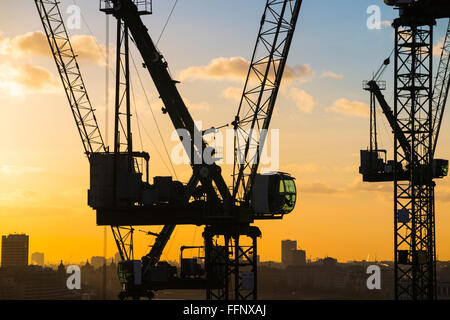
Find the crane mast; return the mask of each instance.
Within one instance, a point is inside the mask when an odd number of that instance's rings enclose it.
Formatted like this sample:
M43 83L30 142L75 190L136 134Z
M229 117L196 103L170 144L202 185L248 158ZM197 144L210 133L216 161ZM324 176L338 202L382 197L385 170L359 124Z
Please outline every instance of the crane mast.
M369 90L375 94L394 133L394 160L386 163L378 157L378 150L361 151L361 164L360 171L363 175L363 180L371 182L382 181L394 181L394 263L395 299L427 300L436 299L436 255L434 179L448 176L448 160L435 159L434 154L448 91L449 72L448 65L448 29L434 88L433 83L433 30L437 19L450 18L450 3L445 0L426 1L428 0L408 1L385 0L385 3L399 9L399 18L395 19L393 25L395 30L394 67L394 106L393 111L386 103L375 81L369 82Z

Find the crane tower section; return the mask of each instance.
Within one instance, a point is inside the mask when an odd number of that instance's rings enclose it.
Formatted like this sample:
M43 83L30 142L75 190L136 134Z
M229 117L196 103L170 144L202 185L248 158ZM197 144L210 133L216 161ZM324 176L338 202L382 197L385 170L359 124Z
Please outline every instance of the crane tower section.
M396 7L399 11L399 18L395 19L393 25L395 32L394 59L394 109L389 107L375 80L368 83L369 91L375 95L394 133L394 160L386 163L379 156L380 150L361 150L361 164L360 171L364 181L374 182L379 181L394 181L394 261L395 299L427 300L436 299L436 259L434 179L448 176L448 160L434 158L442 117L448 93L449 69L448 46L449 28L445 40L435 84L433 87L433 33L436 20L450 17L450 3L445 0L385 0L386 4Z

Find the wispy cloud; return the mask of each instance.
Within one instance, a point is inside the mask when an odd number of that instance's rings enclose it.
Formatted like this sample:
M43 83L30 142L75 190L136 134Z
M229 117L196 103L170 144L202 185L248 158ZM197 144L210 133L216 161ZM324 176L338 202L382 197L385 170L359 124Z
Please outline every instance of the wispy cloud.
M242 88L230 87L222 91L222 92L221 96L227 99L235 101L240 101L242 94L243 89Z
M49 47L47 38L43 32L39 31L34 31L11 38L0 38L0 53L7 55L20 56L29 56L31 55L45 57L52 59L52 54ZM105 61L106 53L105 47L99 45L95 37L88 35L74 35L71 39L71 43L76 54L78 60L96 64L103 65Z
M291 88L289 91L288 97L294 101L299 111L306 113L312 113L315 108L317 104L313 96L312 96L303 90L296 88Z
M338 79L336 80L344 78L344 76L340 74L338 74L332 71L326 71L324 72L323 72L321 76L323 78L325 78Z
M343 98L335 101L332 106L326 109L328 111L349 116L364 117L369 117L369 106L363 102L355 101L350 101L347 99Z
M439 57L440 57L443 51L445 37L444 37L439 40L439 41L433 48L433 55ZM445 51L446 54L448 54L448 51Z
M44 172L47 170L43 168L25 166L11 165L1 165L0 168L0 173L8 175L19 175L31 173L39 173Z
M0 69L0 91L11 96L24 97L29 93L41 92L48 93L56 92L59 88L59 81L55 75L46 68L36 65L33 59L37 57L51 59L53 59L46 37L42 31L35 31L15 36L11 38L0 36L0 54L1 58ZM70 39L79 60L91 64L104 65L106 50L104 47L98 45L95 37L84 35L75 35Z
M27 63L20 63L13 61L0 64L0 90L9 95L21 97L27 92L39 91L44 92L53 92L57 89L58 82L55 76L47 69Z
M185 69L180 72L179 77L181 81L192 81L200 79L221 81L225 80L234 81L244 81L247 76L250 64L249 61L242 57L233 57L229 58L223 57L212 59L207 65L201 66L192 66ZM283 81L293 81L295 80L306 81L312 78L314 74L309 65L299 65L295 66L286 66L284 73Z
M302 193L321 194L336 194L340 192L340 190L329 185L321 182L316 182L312 183L302 183L299 187Z

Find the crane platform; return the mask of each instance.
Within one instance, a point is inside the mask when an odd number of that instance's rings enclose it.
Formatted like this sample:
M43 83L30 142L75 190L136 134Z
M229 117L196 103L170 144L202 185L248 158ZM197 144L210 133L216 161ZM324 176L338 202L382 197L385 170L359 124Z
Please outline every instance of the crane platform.
M179 205L161 204L150 206L121 207L103 208L97 209L97 225L129 226L132 225L136 226L151 225L163 225L175 223L181 225L207 225L219 222L224 223L252 223L253 221L251 208L237 207L238 214L231 216L212 216L205 214L206 201L199 200L184 204Z

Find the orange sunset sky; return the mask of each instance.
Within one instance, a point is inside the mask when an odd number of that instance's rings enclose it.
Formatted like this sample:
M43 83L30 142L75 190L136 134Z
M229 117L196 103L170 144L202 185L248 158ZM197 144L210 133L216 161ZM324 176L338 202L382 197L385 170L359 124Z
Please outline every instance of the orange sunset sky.
M392 20L396 13L380 1L331 0L304 1L288 62L288 67L271 125L272 129L280 129L280 171L289 172L297 179L298 199L295 210L281 221L256 222L263 234L258 246L261 259L279 261L281 257L281 239L295 239L311 258L331 256L341 261L368 259L393 260L393 183L366 184L358 173L359 150L367 147L369 140L368 96L361 88L361 82L369 77L393 49L393 32L388 22L379 30L367 30L367 6L375 3L380 4L383 22ZM89 166L41 26L33 1L20 0L15 2L0 1L0 124L1 149L0 156L0 234L23 233L30 235L30 252L44 252L46 262L80 262L96 255L103 255L103 227L96 226L94 211L87 206L87 191L89 184ZM230 123L235 115L265 2L260 0L238 1L185 0L180 2L158 46L168 62L172 76L182 82L178 87L195 120L202 120L204 128ZM103 135L109 122L108 142L112 141L113 74L109 73L109 120L106 117L105 80L105 56L109 53L113 67L115 21L110 20L110 49L106 48L105 15L98 11L98 1L64 0L60 4L64 15L69 5L79 5L84 18L80 29L69 31ZM161 113L162 104L146 70L140 68L142 59L134 48L132 53L150 100L148 105L133 68L134 108L133 124L135 147L151 153L150 176L170 175L165 152L149 108L153 110L170 152L177 142L170 139L173 128L168 116ZM436 182L436 226L438 259L450 260L450 182L448 178ZM180 245L201 245L201 227L180 226L168 245L162 259L178 260ZM154 0L154 15L143 18L153 38L157 40L172 6L172 1ZM450 123L445 116L437 153L438 158L450 158ZM393 137L384 118L379 124L380 144L392 154ZM143 233L136 231L135 258L141 258L153 240ZM188 165L175 165L179 179L187 183L191 172ZM440 21L435 29L436 60L445 23ZM107 256L111 257L117 252L111 235L108 231ZM392 69L383 76L391 89ZM224 166L224 177L230 178L230 166ZM158 231L159 227L137 227L143 230ZM392 90L386 90L386 97L392 104Z

